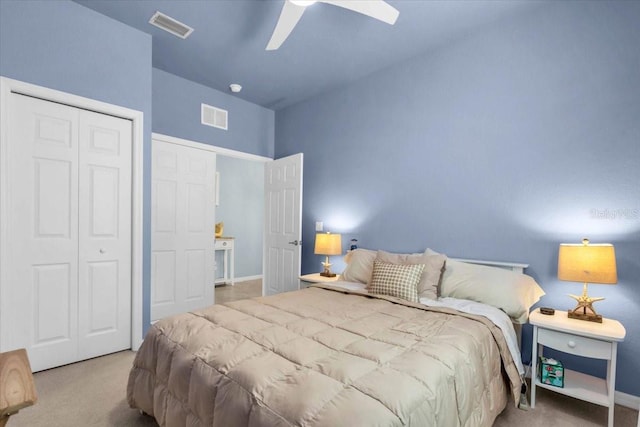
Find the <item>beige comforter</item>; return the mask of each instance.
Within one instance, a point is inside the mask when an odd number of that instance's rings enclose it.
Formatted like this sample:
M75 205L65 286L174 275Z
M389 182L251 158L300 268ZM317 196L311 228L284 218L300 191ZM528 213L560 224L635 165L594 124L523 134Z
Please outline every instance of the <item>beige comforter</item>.
M464 314L449 309L429 308L389 297L370 297L328 286L317 286L303 290L219 305L162 320L151 327L136 357L129 378L127 397L130 405L154 416L161 426L401 426L490 426L506 405L510 390L514 405L519 394L520 379L501 331L486 318Z

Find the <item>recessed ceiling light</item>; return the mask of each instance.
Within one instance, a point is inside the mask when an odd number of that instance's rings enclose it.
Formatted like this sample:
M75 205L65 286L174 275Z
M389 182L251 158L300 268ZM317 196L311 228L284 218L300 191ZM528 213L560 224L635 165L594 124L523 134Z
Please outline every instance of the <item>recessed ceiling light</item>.
M239 84L233 83L229 85L230 90L234 93L237 93L241 91L242 90L242 86Z
M157 10L154 15L150 18L149 23L155 26L181 38L186 39L194 30L194 29L181 22L162 13Z

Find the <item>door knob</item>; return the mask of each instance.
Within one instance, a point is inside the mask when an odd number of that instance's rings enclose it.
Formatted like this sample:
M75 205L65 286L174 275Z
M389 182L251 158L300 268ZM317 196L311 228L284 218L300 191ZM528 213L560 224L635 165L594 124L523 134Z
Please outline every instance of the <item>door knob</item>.
M106 253L106 249L105 248L101 248L100 247L99 252L102 254Z
M295 240L293 241L287 243L294 245L295 246L301 245L302 243L302 241Z

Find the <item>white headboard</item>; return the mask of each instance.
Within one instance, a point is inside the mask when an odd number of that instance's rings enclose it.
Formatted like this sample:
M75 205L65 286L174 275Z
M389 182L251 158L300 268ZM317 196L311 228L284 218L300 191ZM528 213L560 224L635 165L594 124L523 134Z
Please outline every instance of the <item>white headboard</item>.
M528 264L507 262L503 262L489 261L469 259L451 258L451 259L462 262L481 265L496 267L501 268L519 273L523 273L525 269L529 266Z

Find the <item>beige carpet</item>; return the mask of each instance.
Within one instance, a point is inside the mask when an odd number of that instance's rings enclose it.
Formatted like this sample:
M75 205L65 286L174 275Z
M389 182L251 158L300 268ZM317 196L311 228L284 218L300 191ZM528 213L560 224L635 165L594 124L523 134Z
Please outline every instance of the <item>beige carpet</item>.
M509 406L495 421L494 427L509 427L513 426L532 427L564 426L571 427L586 427L607 426L608 421L607 408L562 395L543 389L536 389L536 408L528 411L523 411ZM614 412L614 427L636 427L638 413L639 412L616 404Z
M127 378L135 353L129 350L42 372L36 373L35 378L39 401L35 406L24 409L9 419L8 427L105 427L109 426L128 427L157 427L154 419L129 408L125 400ZM537 404L534 410L522 411L510 406L496 419L495 427L528 427L569 426L584 427L607 426L607 409L541 389L538 393ZM221 302L261 295L261 281L238 283L235 287L227 286L216 288L216 302ZM638 411L615 405L615 427L636 427Z

